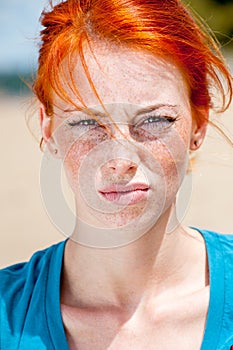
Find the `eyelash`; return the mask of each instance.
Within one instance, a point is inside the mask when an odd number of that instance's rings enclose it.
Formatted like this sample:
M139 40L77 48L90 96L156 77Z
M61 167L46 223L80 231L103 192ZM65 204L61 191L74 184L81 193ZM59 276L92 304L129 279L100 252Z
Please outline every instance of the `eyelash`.
M141 122L135 126L141 126L145 124L150 124L162 122L173 124L179 118L176 116L177 117L157 115L150 114L143 122ZM103 125L101 125L94 119L82 119L84 120L76 121L68 121L67 124L72 127L77 126L86 127L94 125L97 127L103 127Z
M76 121L68 121L68 125L72 127L75 126L80 125L85 127L86 126L93 125L100 126L100 124L94 119L82 119L84 120ZM90 122L91 121L95 122L90 124L84 124L86 123ZM84 122L84 123L83 125L82 123Z
M162 122L173 124L179 118L176 116L167 116L155 114L151 114L142 122L141 122L136 126L141 126L146 124L150 124ZM151 122L148 121L151 120Z

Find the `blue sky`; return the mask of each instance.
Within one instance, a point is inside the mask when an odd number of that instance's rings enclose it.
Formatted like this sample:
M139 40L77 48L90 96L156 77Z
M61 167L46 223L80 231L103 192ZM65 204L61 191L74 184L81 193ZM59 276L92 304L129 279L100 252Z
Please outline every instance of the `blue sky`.
M40 28L39 21L40 14L42 10L48 2L48 0L0 0L0 41L1 45L0 58L0 72L12 72L10 71L21 72L27 70L31 71L37 62L38 40Z

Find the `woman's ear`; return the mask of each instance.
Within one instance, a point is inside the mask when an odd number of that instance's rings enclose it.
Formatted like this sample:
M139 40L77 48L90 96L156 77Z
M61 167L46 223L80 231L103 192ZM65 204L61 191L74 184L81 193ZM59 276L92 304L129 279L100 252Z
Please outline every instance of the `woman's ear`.
M208 117L209 111L206 110L205 112L202 112L202 114L204 113L202 122L197 123L195 119L193 117L192 125L192 129L190 143L190 150L194 151L198 149L202 144L204 140L206 134L208 122Z
M47 115L45 112L44 107L42 104L40 107L39 116L41 131L43 139L48 149L52 155L59 158L58 152L58 148L55 141L54 137L52 134L52 118L48 116Z

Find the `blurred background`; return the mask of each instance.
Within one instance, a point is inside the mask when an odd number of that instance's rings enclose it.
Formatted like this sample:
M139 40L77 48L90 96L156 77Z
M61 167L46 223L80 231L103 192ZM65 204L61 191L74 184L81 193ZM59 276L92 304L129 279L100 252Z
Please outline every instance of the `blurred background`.
M1 151L0 210L1 215L0 226L0 267L20 261L29 259L32 253L64 238L56 229L50 221L45 211L41 200L39 180L40 164L42 154L39 148L38 106L26 85L32 83L36 68L40 26L39 21L40 13L47 4L47 0L24 0L23 4L18 0L0 0L0 40L1 44L0 65L0 117ZM198 154L196 164L191 175L192 190L187 213L185 209L184 224L211 229L222 232L233 232L232 214L233 206L233 152L232 147L214 128L209 128L208 135L202 148ZM221 44L223 52L229 64L233 69L233 0L194 0L185 2L204 18L207 24L211 27ZM233 141L233 106L230 110L222 116L212 116ZM31 128L35 131L33 136L28 128L26 120L30 120Z

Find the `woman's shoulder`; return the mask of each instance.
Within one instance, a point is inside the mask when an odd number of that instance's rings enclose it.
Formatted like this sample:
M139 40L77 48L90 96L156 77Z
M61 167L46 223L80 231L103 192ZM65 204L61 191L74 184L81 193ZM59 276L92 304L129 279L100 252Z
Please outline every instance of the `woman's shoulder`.
M233 282L233 233L224 233L220 232L210 229L206 229L189 226L187 232L189 232L191 236L199 241L204 243L206 256L208 260L209 265L216 271L218 270L220 274L221 273L230 269L232 272L232 284Z
M24 262L17 263L0 269L0 294L10 294L14 293L19 294L26 285L28 289L35 284L38 279L42 277L43 273L45 273L49 266L51 260L55 253L59 254L59 250L62 254L65 241L64 241L54 244L42 250L35 252L28 261Z
M232 246L233 242L233 231L228 233L224 233L213 230L200 228L199 228L191 226L189 227L193 230L195 230L202 234L203 237L206 242L211 242L212 244L227 243Z
M215 334L217 342L214 347L217 349L231 349L233 342L233 328L232 324L233 306L233 297L232 299L233 291L233 233L224 233L206 229L196 229L201 233L205 241L208 261L208 268L210 280L210 298L207 323L203 348L208 349L213 348L212 343L213 339L213 333Z
M20 341L20 348L25 349L36 349L40 350L51 349L49 337L49 332L47 328L47 317L45 311L45 305L46 295L51 295L54 300L54 292L53 287L56 285L54 281L60 278L61 264L63 257L63 253L65 241L51 246L43 250L38 251L34 253L28 262L20 263L10 266L0 270L0 310L1 316L0 333L2 337L1 341L4 349L17 349ZM49 277L50 279L50 290L48 285ZM59 284L57 288L59 291Z
M194 230L198 231L202 236L204 240L209 263L216 268L217 266L223 270L227 271L230 269L229 273L227 273L232 275L232 284L233 282L233 233L224 233L211 230L207 229L202 229L194 227L189 227Z

